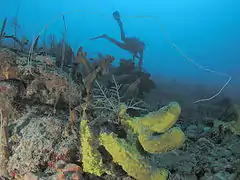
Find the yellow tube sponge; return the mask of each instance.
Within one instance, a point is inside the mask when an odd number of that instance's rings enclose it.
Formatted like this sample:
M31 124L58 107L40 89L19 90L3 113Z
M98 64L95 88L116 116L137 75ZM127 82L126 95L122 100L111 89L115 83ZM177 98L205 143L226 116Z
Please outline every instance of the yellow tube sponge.
M182 146L185 140L185 136L183 131L179 128L177 127L173 127L175 128L172 128L163 134L154 136L151 134L143 133L139 135L138 139L145 151L152 153L157 153L161 152L161 153L165 152L178 148Z
M169 129L174 125L178 119L181 112L181 106L176 102L172 102L155 112L150 113L143 117L132 118L125 116L121 121L125 126L130 127L138 135L138 139L145 151L152 153L160 153L172 150L178 148L183 144L185 140L185 136L183 132L180 128L175 128ZM163 134L154 136L153 133L165 133Z
M102 133L99 138L101 143L112 156L113 157L113 161L117 163L122 166L123 169L131 176L138 180L166 180L168 177L168 171L167 171L163 169L152 170L151 167L140 154L137 150L136 147L131 145L132 144L127 143L125 139L118 138L115 134L111 133L111 134Z
M100 176L105 172L103 166L102 158L100 153L99 153L97 149L93 148L95 147L94 144L93 140L94 138L90 129L87 123L87 120L83 119L80 124L81 143L82 157L83 167L83 171L86 172Z
M166 131L173 126L178 119L181 112L181 108L179 104L176 102L172 102L155 112L150 113L147 115L143 117L138 117L136 118L123 120L123 124L128 124L136 133L141 134L141 132L150 131L155 132L162 133Z

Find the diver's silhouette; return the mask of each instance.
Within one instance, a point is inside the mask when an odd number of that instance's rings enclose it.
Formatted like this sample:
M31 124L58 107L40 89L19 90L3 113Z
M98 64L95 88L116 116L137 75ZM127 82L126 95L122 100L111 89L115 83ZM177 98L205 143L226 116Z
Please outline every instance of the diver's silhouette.
M100 36L89 39L92 40L102 38L104 38L108 40L116 45L121 48L128 51L133 54L133 60L136 58L140 59L139 60L139 67L143 66L142 65L143 57L143 52L145 48L145 44L138 39L139 38L133 37L126 37L125 34L123 27L123 24L121 20L120 13L117 11L116 10L113 14L114 19L116 20L120 28L121 35L121 39L123 42L123 43L118 41L113 38L112 38L105 34Z

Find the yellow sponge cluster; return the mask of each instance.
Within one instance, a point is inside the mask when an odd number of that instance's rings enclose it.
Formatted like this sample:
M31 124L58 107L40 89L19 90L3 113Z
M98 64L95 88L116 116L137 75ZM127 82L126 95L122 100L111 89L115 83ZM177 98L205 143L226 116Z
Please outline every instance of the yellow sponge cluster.
M139 152L136 146L136 136L145 151L152 153L160 153L172 150L180 147L184 144L185 136L181 129L177 127L172 128L181 113L181 109L178 103L173 102L168 105L160 109L156 112L150 113L143 117L131 118L126 113L126 107L122 105L119 112L119 117L123 126L127 129L128 134L126 139L118 138L116 134L112 133L109 134L105 133L100 133L99 141L112 156L114 162L119 164L128 174L138 180L166 180L168 177L168 170L153 168ZM101 158L101 154L97 151L97 147L93 146L93 136L87 124L87 120L82 120L80 129L82 146L83 166L84 171L100 176L105 170ZM155 136L154 133L163 133Z

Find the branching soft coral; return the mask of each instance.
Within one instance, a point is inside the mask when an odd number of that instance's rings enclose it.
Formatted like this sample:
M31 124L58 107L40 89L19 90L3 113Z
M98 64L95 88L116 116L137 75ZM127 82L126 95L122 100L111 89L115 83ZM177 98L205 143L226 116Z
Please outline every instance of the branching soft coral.
M125 102L122 102L122 97L120 93L121 85L117 83L114 76L112 76L112 79L114 83L114 86L110 88L107 88L102 85L97 81L96 80L97 87L93 89L93 95L92 100L90 104L92 108L100 114L100 116L98 114L98 118L93 121L97 121L100 117L102 120L101 121L102 124L105 120L112 120L113 123L119 124L120 120L119 117L119 113L121 110L122 106ZM147 111L146 104L142 101L137 101L136 102L134 98L130 100L132 101L126 102L126 110L131 109L133 109L139 111ZM102 115L106 116L105 117L104 119L101 115Z

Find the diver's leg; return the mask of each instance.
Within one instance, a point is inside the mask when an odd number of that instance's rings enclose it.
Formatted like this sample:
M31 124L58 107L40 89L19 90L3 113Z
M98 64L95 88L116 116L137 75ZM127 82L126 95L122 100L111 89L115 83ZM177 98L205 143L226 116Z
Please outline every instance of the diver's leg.
M121 36L121 40L125 42L126 36L125 38L125 33L123 28L123 24L121 20L120 13L117 11L116 10L113 14L114 19L116 20L120 28Z
M118 22L120 28L121 38L121 39L124 43L126 39L125 34L123 27L123 24L120 19Z

